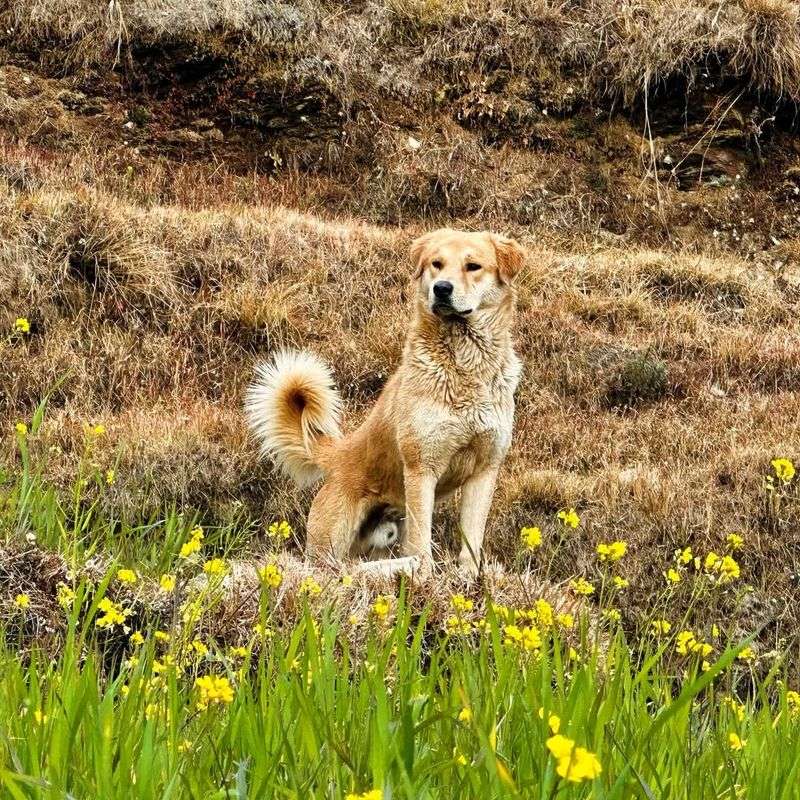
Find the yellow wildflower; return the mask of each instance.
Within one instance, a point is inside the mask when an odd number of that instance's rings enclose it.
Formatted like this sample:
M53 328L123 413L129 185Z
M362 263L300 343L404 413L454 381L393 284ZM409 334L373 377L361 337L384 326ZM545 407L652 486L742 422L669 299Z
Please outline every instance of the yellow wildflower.
M744 661L750 661L755 659L756 655L754 650L752 646L747 646L741 650L737 656L737 659Z
M582 577L569 582L571 587L578 595L588 596L594 593L595 587L589 582Z
M119 581L126 584L134 584L138 581L138 577L135 571L127 568L119 569L116 576Z
M525 626L522 631L522 647L526 650L538 650L541 646L541 637L538 629L532 626Z
M784 458L776 458L770 462L775 472L776 477L784 484L788 484L793 478L796 472L794 464L790 459Z
M221 576L227 574L227 565L223 559L215 558L205 562L203 565L203 571L210 576Z
M511 645L520 644L522 640L522 633L520 628L514 624L504 625L503 631L504 637L504 643L507 645Z
M343 574L340 579L342 586L348 587L352 586L354 581L352 575L347 574Z
M302 594L306 594L310 596L318 596L322 590L320 584L311 576L306 576L301 582L298 591Z
M190 531L190 537L182 546L179 554L181 558L187 558L200 550L202 546L201 542L204 538L203 530L199 526Z
M217 704L221 705L231 703L234 698L234 691L227 677L208 675L196 679L195 683L195 687L198 691L198 695L197 706L198 710L205 710L211 705Z
M116 478L114 469L107 469L105 475L105 481L107 485L114 485Z
M123 625L128 614L121 606L115 603L109 598L105 597L100 602L98 606L99 611L103 612L101 616L97 619L95 624L99 628L112 628L116 625Z
M629 580L617 575L614 575L612 580L615 587L619 590L625 589L629 587Z
M372 611L375 617L380 621L385 621L390 613L391 607L391 598L384 595L379 595L373 604Z
M76 597L75 593L72 589L62 582L57 585L57 594L56 598L59 605L64 609L70 608L73 604Z
M793 690L787 690L786 697L787 706L793 718L800 715L800 693Z
M685 630L677 634L676 641L676 652L681 655L696 654L706 657L712 652L713 648L710 644L698 640L692 631Z
M689 564L693 559L693 554L691 546L686 547L675 551L676 561L680 564Z
M39 725L44 725L48 719L48 715L44 714L40 709L36 709L33 713L34 718L35 722Z
M160 588L163 591L167 593L171 592L175 589L176 583L176 578L174 574L165 573L161 575L159 582Z
M445 622L445 627L448 633L452 635L469 635L472 631L472 625L471 621L460 616L456 615L450 615Z
M467 613L473 610L473 601L466 599L463 594L456 594L451 597L451 605L457 613Z
M675 584L681 581L681 576L679 572L673 568L670 568L663 573L663 574L667 582L670 583Z
M523 546L528 550L534 550L542 545L542 535L540 529L537 527L523 527L520 532L520 539Z
M609 620L615 622L619 622L621 618L621 613L616 609L610 608L612 609L606 609L602 614Z
M90 432L93 436L98 437L103 436L106 432L106 427L102 424L96 424L90 428Z
M144 643L145 639L140 631L134 631L131 635L129 639L132 645L136 646L140 646Z
M453 753L453 757L456 763L460 766L466 766L468 762L465 756L459 752L457 748L454 748Z
M616 541L609 543L602 543L598 544L596 549L600 562L604 561L615 562L621 559L625 554L627 550L627 543L620 541Z
M671 623L669 621L662 619L657 620L653 620L651 624L654 630L657 635L667 635L672 627Z
M720 582L724 583L732 581L740 577L740 566L732 556L726 555L720 561L717 569L720 574Z
M539 599L534 602L535 610L535 615L536 619L541 626L545 628L548 628L552 626L554 622L554 613L552 605L546 599Z
M268 563L263 567L258 569L258 575L260 580L266 585L272 588L278 588L281 584L283 580L283 574L279 567L273 563Z
M580 522L580 517L574 508L570 508L567 510L563 509L558 512L557 517L558 519L565 527L574 529L577 528Z
M199 540L191 539L182 545L179 554L180 558L187 558L200 550L202 545L201 545Z
M345 796L345 800L383 800L383 793L381 789L374 789L361 794L355 793L350 793Z
M229 655L233 658L246 658L249 652L247 648L242 646L231 646L229 649Z
M154 633L155 640L161 642L165 643L170 641L170 634L164 631L159 630Z
M28 428L26 424L22 422L16 422L15 429L16 433L20 436L26 436L28 432Z
M585 780L591 780L599 776L602 770L600 762L595 755L584 748L576 747L574 741L557 733L548 739L546 743L548 748L557 760L557 774L571 782L579 783Z
M574 627L574 616L569 613L559 613L555 618L557 623L562 627L566 629L570 629Z
M198 639L194 639L191 643L191 647L198 656L201 657L205 656L208 652L208 648L205 643Z
M461 709L458 715L458 721L464 723L468 723L473 719L473 715L472 711L469 707L465 707Z
M15 596L14 601L15 606L21 609L27 609L30 605L31 599L28 594L20 593Z
M560 718L555 714L548 714L548 726L552 735L558 734L561 722ZM540 707L538 713L540 719L544 719L545 710L544 707Z
M734 732L730 732L728 735L728 740L729 748L733 751L741 751L748 741L741 739L738 734Z
M272 538L278 540L285 540L289 539L292 533L292 529L288 522L284 520L271 523L268 528L268 535Z
M692 650L692 648L697 641L693 632L689 630L679 632L676 638L676 651L678 654L685 655L689 654Z
M711 571L717 569L717 565L721 562L721 557L717 554L712 551L706 555L704 563L704 569L707 571Z
M744 541L743 537L739 534L735 533L731 533L726 536L726 541L731 551L735 551L740 549L743 547Z
M746 707L729 695L725 695L722 699L723 703L728 706L739 722L744 720L746 713Z
M28 319L23 317L20 317L15 320L13 327L14 332L26 334L30 332L30 323Z

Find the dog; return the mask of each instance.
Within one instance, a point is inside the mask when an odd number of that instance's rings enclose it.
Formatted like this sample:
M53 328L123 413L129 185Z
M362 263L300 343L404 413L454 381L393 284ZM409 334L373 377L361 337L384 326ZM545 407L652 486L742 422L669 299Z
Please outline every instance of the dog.
M410 251L415 289L414 311L399 367L387 382L370 413L358 428L343 436L340 429L341 401L328 366L309 351L281 351L272 362L259 364L245 398L245 416L263 452L301 487L322 481L308 514L306 548L309 559L340 562L349 557L382 555L399 546L401 558L373 560L376 570L410 572L423 578L433 569L431 530L434 505L460 489L461 569L472 577L480 571L484 534L498 472L511 443L515 393L522 367L511 342L516 300L514 280L524 263L525 251L515 240L497 234L440 229L414 239Z

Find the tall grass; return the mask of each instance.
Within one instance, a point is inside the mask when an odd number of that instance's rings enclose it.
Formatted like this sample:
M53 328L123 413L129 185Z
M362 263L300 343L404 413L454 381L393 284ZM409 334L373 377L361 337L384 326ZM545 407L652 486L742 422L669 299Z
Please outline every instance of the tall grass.
M254 617L226 616L228 630L208 622L232 590L225 577L231 563L222 559L241 532L191 533L194 520L174 511L156 525L136 527L93 511L104 479L94 466L90 451L103 431L90 427L71 502L64 506L30 458L26 439L42 424L43 403L28 432L16 432L21 468L3 488L0 530L7 547L34 533L38 543L66 555L70 567L55 587L33 575L31 597L13 563L0 564L0 575L15 580L13 592L0 590L0 796L12 798L348 798L530 797L681 798L793 797L800 767L800 703L781 652L756 658L749 640L735 642L714 628L686 639L686 619L655 628L649 620L669 607L669 588L663 606L643 611L640 624L623 628L613 607L616 590L609 572L596 587L601 613L560 614L541 598L517 609L496 604L491 597L453 595L447 620L434 619L434 601L420 598L418 586L402 584L359 608L342 606L342 597L308 576L295 591L293 616L278 610L279 567L262 575ZM598 557L618 568L627 548L619 541L598 549ZM554 757L556 733L575 745L566 761ZM680 553L675 572L689 582L689 560ZM583 774L570 768L580 758L596 766ZM786 460L775 467L777 483L792 465ZM531 547L541 538L534 528L524 534ZM713 575L698 574L696 585L708 587ZM563 514L565 522L580 524L575 512Z
M800 752L796 708L788 707L785 686L772 674L743 705L727 698L720 686L736 651L729 650L705 673L693 661L682 676L663 670L658 646L633 659L624 636L616 630L605 648L596 648L586 636L572 657L555 632L537 652L526 652L504 641L503 627L492 614L485 634L477 638L429 637L424 616L413 617L401 594L393 623L372 618L364 652L353 653L341 625L325 615L318 621L308 612L295 628L279 631L234 654L211 647L200 655L157 643L150 632L124 663L111 661L90 617L81 625L73 611L62 656L51 661L35 650L21 660L11 639L0 644L0 784L11 798L261 798L266 797L333 798L380 789L384 798L483 797L658 797L713 798L794 796ZM603 768L596 780L578 783L562 780L547 746L554 715L560 720L560 733L596 754ZM232 688L232 699L198 709L197 677L207 673L225 677ZM732 732L744 743L740 751L730 746Z

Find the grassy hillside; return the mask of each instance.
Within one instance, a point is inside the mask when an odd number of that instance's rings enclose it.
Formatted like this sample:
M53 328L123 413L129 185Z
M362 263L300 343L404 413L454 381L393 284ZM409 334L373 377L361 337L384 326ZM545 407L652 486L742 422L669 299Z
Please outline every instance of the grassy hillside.
M753 587L742 632L765 625L764 642L779 640L776 616L796 623L800 495L796 479L775 492L764 482L774 457L799 458L800 160L796 137L800 44L797 6L782 0L718 2L492 2L401 0L362 3L114 2L100 10L79 0L0 4L0 329L0 422L8 435L54 387L44 425L28 446L58 492L69 495L88 424L103 423L108 433L93 454L98 470L115 469L115 482L95 498L104 514L142 521L174 504L197 511L206 525L287 518L301 537L308 500L258 461L241 423L241 396L255 360L286 344L312 347L331 362L355 425L398 362L409 296L408 243L415 234L439 224L495 228L519 237L531 252L519 285L518 348L525 364L514 446L501 480L490 524L489 553L507 565L515 563L520 526L541 526L554 581L593 570L595 544L623 537L630 545L630 591L621 608L628 615L661 592L663 567L677 547L721 551L728 533L740 532L749 545L742 559ZM574 505L582 515L581 533L558 548L554 512ZM451 546L452 514L446 509L438 519L443 556ZM1 458L13 472L20 458L9 443ZM30 320L30 332L11 334L18 317Z

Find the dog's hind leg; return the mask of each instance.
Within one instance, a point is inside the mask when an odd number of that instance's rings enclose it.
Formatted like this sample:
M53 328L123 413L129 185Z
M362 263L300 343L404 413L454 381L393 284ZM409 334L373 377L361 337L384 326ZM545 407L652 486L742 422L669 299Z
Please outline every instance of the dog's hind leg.
M347 557L351 543L355 509L335 483L325 483L320 489L312 503L307 522L307 531L306 552L309 560L339 563Z

